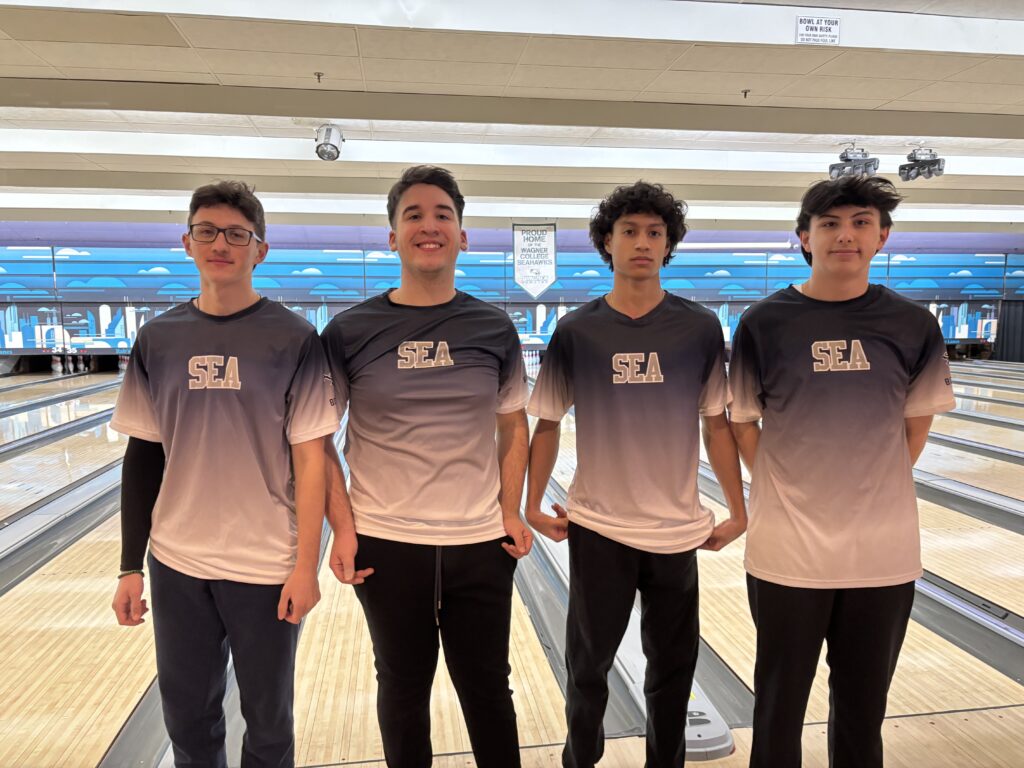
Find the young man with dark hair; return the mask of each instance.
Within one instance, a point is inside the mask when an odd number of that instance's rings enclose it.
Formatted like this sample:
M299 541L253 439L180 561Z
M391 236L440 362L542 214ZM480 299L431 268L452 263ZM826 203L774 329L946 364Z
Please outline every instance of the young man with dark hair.
M603 717L608 695L607 676L628 623L638 589L642 600L641 631L646 658L647 768L678 768L686 759L685 727L699 640L697 548L719 550L745 531L745 511L737 449L724 414L728 398L722 329L713 312L664 291L659 276L686 231L684 206L660 186L641 182L617 188L600 206L589 227L592 242L614 273L613 291L560 319L545 355L528 411L538 419L530 451L527 520L535 529L556 542L569 538L570 590L566 638L568 737L563 753L563 766L590 768L603 756ZM555 504L555 518L541 511L541 503L558 454L560 419L575 404L577 466L565 509ZM697 486L700 422L711 464L728 500L730 518L716 525L713 514L700 504Z
M123 464L121 573L112 606L120 624L133 627L144 622L143 562L148 544L159 689L176 765L227 766L223 697L230 650L247 728L243 743L242 765L294 765L293 691L294 665L299 620L319 601L317 570L325 500L323 438L338 427L323 351L314 328L278 303L262 298L252 289L252 271L268 254L262 205L248 186L237 182L221 182L195 190L183 243L200 274L200 295L144 324L136 340L110 425L130 437Z
M828 646L830 709L828 735L831 768L882 768L881 728L889 688L908 623L914 596L914 580L922 574L917 511L912 466L924 448L933 415L955 407L942 335L933 316L924 308L868 280L871 260L885 244L900 197L891 182L881 178L852 177L814 184L804 196L796 230L812 274L804 284L785 288L751 307L743 314L735 336L730 374L734 396L730 416L743 459L751 471L750 521L745 560L750 607L757 629L752 768L795 768L800 765L804 715L823 640Z
M330 565L341 582L354 584L373 642L378 684L377 709L386 762L392 768L429 768L432 760L429 703L440 643L461 705L477 765L486 768L520 765L516 721L508 680L512 587L516 560L529 552L532 538L519 513L527 456L526 379L518 335L505 311L454 289L455 261L468 242L460 223L465 202L450 172L428 165L407 169L388 195L389 244L401 260L400 286L335 316L322 335L334 378L338 407L349 411L345 452L352 483L347 495L334 447L329 445L329 520L335 533Z

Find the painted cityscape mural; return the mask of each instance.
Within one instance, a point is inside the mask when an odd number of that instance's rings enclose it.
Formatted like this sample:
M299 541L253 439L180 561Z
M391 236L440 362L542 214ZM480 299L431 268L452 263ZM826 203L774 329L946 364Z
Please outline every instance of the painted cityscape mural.
M199 293L198 272L182 248L104 248L60 245L0 248L0 353L128 350L144 322ZM879 254L872 263L871 279L930 307L948 339L994 339L1000 299L1024 299L1024 254L917 254ZM400 269L397 254L381 251L272 249L266 262L258 267L253 284L262 295L282 302L320 329L339 311L398 284ZM457 288L506 308L527 344L546 344L560 316L611 289L611 273L595 252L560 252L557 257L557 281L535 301L514 283L511 251L471 251L460 256L456 277ZM730 340L743 309L774 291L805 279L810 271L799 252L769 253L721 253L679 252L662 273L666 289L710 307L719 316L726 340Z

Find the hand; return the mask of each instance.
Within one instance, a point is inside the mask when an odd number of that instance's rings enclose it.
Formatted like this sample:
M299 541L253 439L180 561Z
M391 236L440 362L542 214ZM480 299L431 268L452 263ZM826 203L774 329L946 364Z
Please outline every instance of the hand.
M699 548L705 550L716 551L720 550L744 533L747 525L745 520L737 520L733 518L729 518L716 526L709 537Z
M509 555L516 559L520 559L528 554L532 546L533 538L531 531L517 513L516 516L504 517L504 527L507 535L514 540L514 545L502 541L502 546Z
M115 613L118 623L123 626L137 626L145 622L143 616L148 612L147 601L142 598L144 583L143 574L129 574L119 579L111 607Z
M527 520L532 527L546 537L556 542L564 541L568 536L568 524L567 511L558 503L552 505L555 516L546 515L539 510L527 511Z
M299 624L303 617L310 612L321 598L317 575L315 568L297 566L284 584L282 589L278 607L278 619L287 621L294 624Z
M368 568L356 571L354 563L358 547L356 535L354 530L348 530L340 533L335 533L329 560L330 567L335 576L341 583L354 585L364 583L365 579L374 573L374 568Z

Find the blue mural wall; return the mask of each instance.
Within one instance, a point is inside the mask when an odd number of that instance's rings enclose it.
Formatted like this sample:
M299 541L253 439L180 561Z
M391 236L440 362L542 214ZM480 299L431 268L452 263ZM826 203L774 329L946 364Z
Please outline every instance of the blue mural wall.
M0 249L0 350L7 355L22 351L108 350L129 348L142 323L199 293L198 273L183 249L101 248L59 245L51 247L9 247ZM1024 254L879 254L872 263L870 279L929 306L948 338L995 338L998 302L1004 298L1024 298ZM401 268L396 254L383 251L272 249L266 262L257 268L253 284L262 295L281 301L321 329L337 311L397 285ZM510 251L471 251L460 256L456 277L457 288L506 308L527 343L545 344L560 316L612 288L612 275L596 252L559 252L556 282L535 301L515 284ZM666 289L709 306L719 317L728 340L744 308L784 286L805 280L810 271L799 252L761 253L679 252L662 273Z

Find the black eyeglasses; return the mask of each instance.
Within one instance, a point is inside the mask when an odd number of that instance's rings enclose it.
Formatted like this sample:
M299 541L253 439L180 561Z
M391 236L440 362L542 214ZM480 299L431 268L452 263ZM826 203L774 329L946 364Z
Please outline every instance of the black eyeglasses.
M201 243L213 243L217 238L219 234L223 232L227 243L234 246L247 246L254 237L257 242L263 242L261 238L252 231L239 227L220 228L210 224L198 223L189 226L189 234L194 241Z

